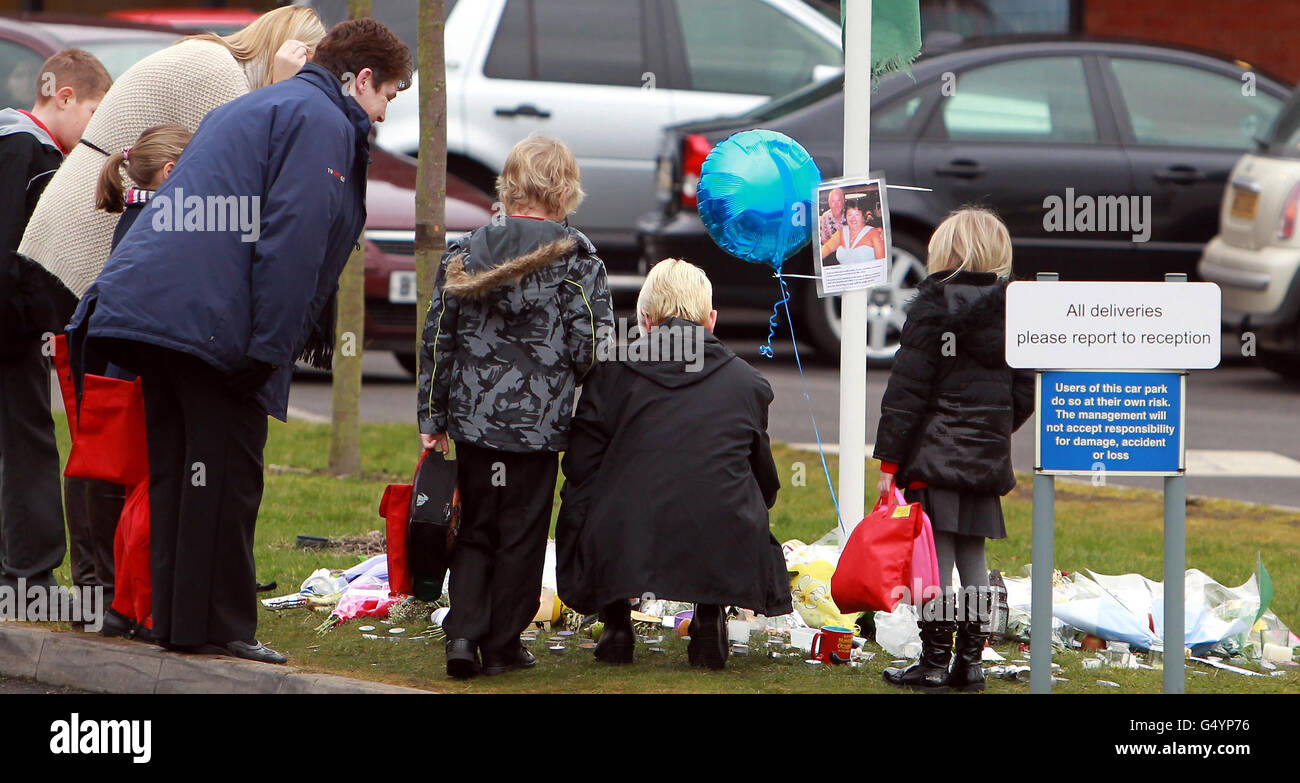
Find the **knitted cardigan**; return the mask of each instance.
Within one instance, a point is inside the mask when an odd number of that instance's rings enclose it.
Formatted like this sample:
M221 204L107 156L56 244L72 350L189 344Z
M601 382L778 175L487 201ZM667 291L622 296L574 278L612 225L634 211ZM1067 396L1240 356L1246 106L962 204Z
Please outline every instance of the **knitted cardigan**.
M250 91L246 68L221 44L200 40L186 40L147 56L118 78L102 101L81 138L109 154L135 143L141 132L158 124L175 123L194 131L209 111ZM56 276L73 294L80 297L100 273L110 253L111 239L119 216L95 209L96 183L106 159L104 154L81 142L69 154L45 190L29 222L19 250Z

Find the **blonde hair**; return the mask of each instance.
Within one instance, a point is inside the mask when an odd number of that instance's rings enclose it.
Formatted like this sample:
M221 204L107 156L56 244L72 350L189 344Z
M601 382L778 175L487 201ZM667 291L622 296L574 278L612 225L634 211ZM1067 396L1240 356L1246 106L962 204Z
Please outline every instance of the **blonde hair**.
M112 213L121 213L125 207L122 173L123 168L130 179L140 188L149 188L167 162L175 163L192 137L192 133L182 125L166 124L149 128L141 133L134 145L110 155L101 171L96 188L96 208Z
M712 286L704 271L691 263L676 258L667 258L657 263L649 270L639 294L637 303L638 321L643 329L675 317L699 324L707 324L712 308Z
M502 171L496 180L497 197L508 212L520 207L529 205L541 208L552 214L563 216L572 213L583 200L579 167L575 157L565 143L557 139L533 133L516 144L509 153Z
M189 37L183 40L203 40L221 44L243 65L248 76L250 89L256 89L270 85L273 73L272 63L276 53L287 40L298 40L307 44L309 57L327 32L315 10L306 6L284 6L265 13L243 28L227 36L206 33Z
M930 274L951 270L953 275L960 271L991 272L1003 278L1010 276L1012 266L1012 249L1009 233L1003 221L991 210L975 207L966 207L953 212L935 229L928 246L928 270Z

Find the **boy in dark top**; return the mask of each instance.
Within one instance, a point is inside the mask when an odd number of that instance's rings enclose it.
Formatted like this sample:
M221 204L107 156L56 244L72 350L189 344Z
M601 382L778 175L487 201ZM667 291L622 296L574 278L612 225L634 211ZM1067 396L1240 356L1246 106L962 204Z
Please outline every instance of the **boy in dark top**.
M66 549L57 452L50 408L50 341L44 336L62 329L76 305L76 297L40 267L15 253L38 198L67 153L77 142L112 80L97 58L80 49L67 49L49 58L40 69L33 90L36 100L30 111L11 108L0 110L0 585L15 586L20 577L34 584L55 585L52 570L62 562Z

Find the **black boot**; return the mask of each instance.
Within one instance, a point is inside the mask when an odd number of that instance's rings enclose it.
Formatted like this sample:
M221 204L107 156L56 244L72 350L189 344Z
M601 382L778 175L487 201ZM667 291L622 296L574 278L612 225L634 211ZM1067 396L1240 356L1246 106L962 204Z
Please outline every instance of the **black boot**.
M982 652L989 635L979 621L962 621L957 624L957 630L954 660L949 678L950 689L961 691L983 691L985 687L985 679L982 664Z
M949 688L949 676L948 667L951 657L955 623L949 620L922 620L918 622L922 647L921 655L917 663L905 669L887 668L883 673L883 679L887 684L927 692L946 692Z
M692 666L703 667L715 670L724 669L729 650L726 617L723 607L716 605L697 604L689 627L688 660Z
M598 615L604 626L594 652L595 659L609 664L632 664L636 636L630 616L631 609L626 599L602 607Z

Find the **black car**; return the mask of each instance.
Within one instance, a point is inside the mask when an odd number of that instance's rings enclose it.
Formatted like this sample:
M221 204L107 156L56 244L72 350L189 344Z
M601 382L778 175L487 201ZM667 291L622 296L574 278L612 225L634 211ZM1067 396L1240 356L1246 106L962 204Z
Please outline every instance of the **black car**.
M872 99L870 166L892 183L932 188L932 192L889 189L892 236L891 284L870 292L868 358L891 359L913 287L925 276L926 243L934 227L953 209L978 203L997 210L1013 234L1015 276L1055 270L1066 280L1160 280L1166 272L1194 272L1203 245L1217 232L1219 206L1228 175L1238 158L1266 133L1289 91L1285 85L1239 61L1228 61L1205 53L1125 41L1053 38L1033 40L966 42L956 49L921 57L913 67L914 80L898 73L883 80ZM842 176L843 134L843 77L818 84L739 116L666 127L656 174L660 209L640 218L641 267L665 257L683 257L704 267L714 283L715 303L721 307L770 307L778 291L770 270L732 258L710 241L694 207L701 162L715 143L742 129L765 128L785 133L809 149L826 179ZM819 299L812 281L791 278L792 309L804 334L826 356L838 355L839 299ZM786 261L786 273L812 274L812 247ZM1091 203L1091 226L1082 216Z

